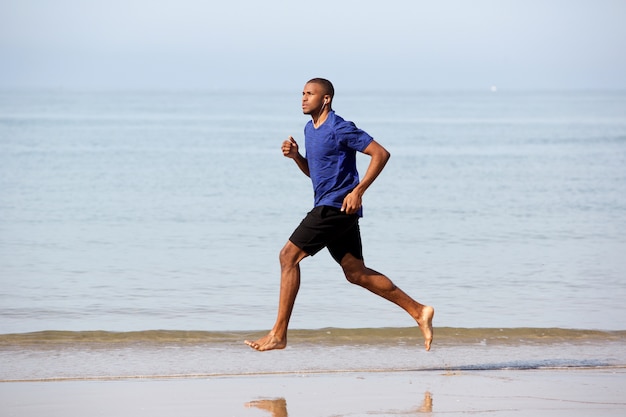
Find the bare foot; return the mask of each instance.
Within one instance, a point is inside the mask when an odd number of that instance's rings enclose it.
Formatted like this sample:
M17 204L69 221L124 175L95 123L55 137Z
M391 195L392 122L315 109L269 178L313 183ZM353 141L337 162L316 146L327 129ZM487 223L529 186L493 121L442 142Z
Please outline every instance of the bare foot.
M433 333L432 322L434 315L434 308L430 306L424 306L421 312L420 316L417 320L420 329L424 337L425 342L424 343L426 351L429 351L430 349L433 338Z
M245 344L256 350L261 351L265 351L277 349L284 349L287 344L286 338L284 339L280 339L276 337L271 333L256 341L251 341L245 340Z

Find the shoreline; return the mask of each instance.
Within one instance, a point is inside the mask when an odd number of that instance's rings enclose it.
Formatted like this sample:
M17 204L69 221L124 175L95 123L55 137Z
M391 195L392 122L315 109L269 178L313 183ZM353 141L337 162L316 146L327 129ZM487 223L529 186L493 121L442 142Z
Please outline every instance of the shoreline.
M0 384L0 401L3 405L3 416L79 416L96 413L113 416L131 415L170 416L174 410L179 415L194 416L211 415L253 417L291 417L430 415L462 416L485 413L498 417L525 415L560 416L586 416L590 415L619 416L626 414L626 367L604 368L565 368L557 369L458 371L411 371L286 373L196 377L105 380L83 380L7 382Z
M101 381L236 377L269 377L273 376L353 374L359 373L378 374L389 372L446 372L551 369L620 369L626 365L626 332L606 334L602 338L597 335L561 334L533 338L525 331L501 336L499 331L491 336L485 334L483 339L462 337L457 341L452 334L445 340L437 339L434 348L428 352L424 351L421 339L396 329L359 332L317 331L292 338L290 346L283 350L260 353L245 345L241 334L230 335L225 339L217 335L201 338L159 337L147 340L133 336L128 339L123 334L121 344L117 335L107 335L77 340L74 336L48 339L36 336L33 341L9 341L0 348L0 381L41 381Z
M302 377L317 376L321 377L339 375L362 374L392 374L413 373L417 374L424 373L440 373L444 375L452 375L460 373L501 372L548 371L613 371L618 372L623 371L626 375L626 365L556 366L545 366L512 368L508 367L498 368L471 368L467 367L392 369L352 369L322 370L270 371L263 371L232 373L201 373L137 375L105 375L35 378L13 379L0 379L0 384L21 383L46 383L79 382L112 382L197 380L223 378L233 378L280 377Z

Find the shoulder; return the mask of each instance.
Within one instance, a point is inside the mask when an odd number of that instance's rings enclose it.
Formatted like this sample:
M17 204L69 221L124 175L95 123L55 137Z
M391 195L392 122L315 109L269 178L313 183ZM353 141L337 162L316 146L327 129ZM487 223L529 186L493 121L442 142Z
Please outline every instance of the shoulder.
M343 133L348 133L352 131L359 130L353 121L346 120L338 115L333 112L330 117L332 117L332 122L331 124L336 131Z
M354 122L345 120L339 116L335 116L334 130L337 136L339 143L349 148L362 152L370 144L373 139L369 134L356 126Z
M345 119L333 111L329 114L328 118L331 123L330 124L336 127L338 126L342 126L346 124L350 124L353 122L347 121Z

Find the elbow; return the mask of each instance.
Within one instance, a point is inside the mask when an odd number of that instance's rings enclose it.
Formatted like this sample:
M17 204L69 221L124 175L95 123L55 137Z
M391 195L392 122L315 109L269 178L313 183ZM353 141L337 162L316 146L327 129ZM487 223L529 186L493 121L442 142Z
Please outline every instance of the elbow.
M381 158L385 164L388 160L389 160L391 156L390 152L385 149L383 149L381 153Z
M382 148L375 153L371 155L373 159L377 161L377 163L384 167L387 163L390 158L391 155L386 149Z

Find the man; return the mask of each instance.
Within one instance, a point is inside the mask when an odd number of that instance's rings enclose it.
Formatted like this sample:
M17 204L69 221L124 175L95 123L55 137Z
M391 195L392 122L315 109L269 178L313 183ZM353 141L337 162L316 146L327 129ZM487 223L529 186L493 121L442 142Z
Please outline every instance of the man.
M390 156L389 152L365 132L359 129L351 122L345 121L332 110L334 89L330 81L320 78L315 78L306 83L302 94L302 111L313 119L305 126L305 139L306 157L299 152L299 146L291 135L282 145L283 155L294 160L300 170L312 179L315 201L314 207L296 229L280 252L281 280L277 320L272 329L267 335L256 341L244 341L248 346L260 351L286 348L288 325L300 284L300 263L306 256L312 256L325 247L341 267L348 281L361 286L401 307L416 320L425 340L425 349L429 350L433 338L432 321L435 309L418 303L400 289L387 277L365 266L362 253L361 240L358 221L362 214L362 198L364 193L382 171ZM356 151L372 157L366 172L360 182L356 166Z

